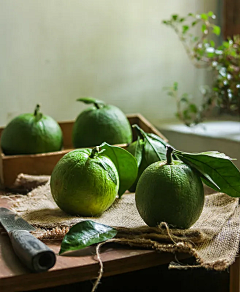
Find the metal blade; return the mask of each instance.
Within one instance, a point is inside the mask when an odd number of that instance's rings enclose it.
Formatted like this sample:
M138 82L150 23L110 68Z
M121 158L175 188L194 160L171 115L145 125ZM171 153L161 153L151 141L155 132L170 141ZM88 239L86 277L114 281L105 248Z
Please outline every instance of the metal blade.
M34 231L35 229L35 228L22 218L8 209L6 208L1 207L0 210L0 222L8 233L14 230L19 230Z

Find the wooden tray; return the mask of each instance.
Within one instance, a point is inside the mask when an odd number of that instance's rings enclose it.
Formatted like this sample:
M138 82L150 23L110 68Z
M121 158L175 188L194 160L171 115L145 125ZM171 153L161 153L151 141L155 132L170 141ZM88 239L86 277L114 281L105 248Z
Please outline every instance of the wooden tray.
M58 160L68 152L73 150L72 139L72 128L74 123L72 120L67 122L58 122L61 128L63 133L63 150L61 151L38 154L30 155L4 155L1 151L0 156L0 186L3 190L7 188L11 189L18 175L21 173L32 175L51 175L52 171ZM131 114L126 116L127 117L131 125L136 124L146 132L155 134L167 141L167 139L147 120L140 114ZM0 137L2 132L4 128L0 128ZM126 147L126 144L123 144L119 147ZM133 133L133 140L135 140L134 131Z

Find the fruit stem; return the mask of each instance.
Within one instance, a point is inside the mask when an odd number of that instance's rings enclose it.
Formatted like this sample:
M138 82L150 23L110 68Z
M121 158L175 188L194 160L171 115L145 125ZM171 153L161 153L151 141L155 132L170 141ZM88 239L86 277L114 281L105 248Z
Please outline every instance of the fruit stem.
M100 109L100 107L99 103L94 103L94 106L98 109Z
M144 139L145 138L143 134L142 130L137 124L133 124L132 127L133 128L136 130L138 137L140 137L140 139Z
M34 116L37 116L39 112L40 108L40 106L41 105L37 104L34 111Z
M99 146L95 146L97 147L93 148L89 157L92 158L94 158L95 157L98 152L99 154Z
M41 105L37 104L35 109L34 114L36 121L39 121L42 117L42 113L39 112L40 108L40 106Z
M166 148L167 149L166 156L167 160L167 164L172 164L172 156L173 148L171 146L167 145Z

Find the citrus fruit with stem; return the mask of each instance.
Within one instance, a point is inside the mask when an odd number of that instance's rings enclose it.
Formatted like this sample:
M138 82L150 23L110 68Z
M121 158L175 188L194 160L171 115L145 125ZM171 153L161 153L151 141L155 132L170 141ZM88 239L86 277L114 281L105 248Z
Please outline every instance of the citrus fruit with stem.
M147 225L152 227L157 226L162 222L166 222L171 227L183 229L191 227L197 220L201 214L204 202L204 194L203 185L199 175L196 170L178 160L172 160L172 148L167 146L167 160L156 162L147 167L142 174L138 182L135 195L136 205L140 215Z
M101 214L111 206L117 196L119 185L119 178L117 169L111 159L103 155L101 150L97 147L92 149L87 148L73 150L63 156L56 165L51 175L50 184L52 196L59 208L70 214L82 216L97 216Z
M63 141L62 131L58 123L50 116L44 115L40 112L40 107L38 104L35 109L34 113L28 113L22 114L16 117L10 121L4 129L1 136L1 147L4 154L9 155L31 154L44 153L49 152L58 151L62 149Z
M130 143L132 140L132 132L130 124L125 114L117 107L112 105L106 104L102 101L90 98L81 98L77 100L88 104L92 104L94 105L82 111L78 116L74 123L73 128L72 138L73 144L75 148L90 147L99 145L104 142L112 145L115 144L119 144Z

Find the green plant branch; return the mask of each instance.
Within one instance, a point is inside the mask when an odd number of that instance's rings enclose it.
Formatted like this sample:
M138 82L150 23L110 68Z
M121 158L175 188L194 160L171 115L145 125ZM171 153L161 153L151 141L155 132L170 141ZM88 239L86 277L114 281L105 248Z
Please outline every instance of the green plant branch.
M213 108L217 106L220 110L228 113L240 115L240 35L233 36L233 38L223 41L221 45L217 47L214 41L210 38L212 34L219 36L220 32L220 27L211 22L215 17L212 12L207 12L209 13L196 15L190 13L185 17L181 17L177 15L172 15L170 19L162 21L165 25L169 26L174 30L183 46L189 59L196 68L211 68L214 78L211 90L202 95L202 103L200 107L190 101L188 93L179 97L177 90L174 90L174 85L167 93L175 98L177 105L177 117L188 126L200 123ZM201 25L201 33L195 36L189 31L197 25Z

